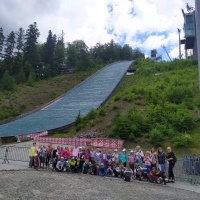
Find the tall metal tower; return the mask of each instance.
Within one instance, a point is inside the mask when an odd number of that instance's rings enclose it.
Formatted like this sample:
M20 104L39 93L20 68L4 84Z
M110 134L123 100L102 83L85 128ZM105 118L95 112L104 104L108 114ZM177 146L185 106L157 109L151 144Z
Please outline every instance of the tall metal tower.
M184 19L184 28L185 38L181 40L181 44L184 44L185 46L185 55L186 59L188 57L187 52L187 50L191 49L193 53L193 57L197 58L197 50L196 39L196 35L195 18L196 20L195 13L195 9L187 4L186 3L187 12L186 14L182 8L182 11Z
M199 91L200 89L200 2L199 0L195 0L195 7L196 11L195 11L196 27L196 36L197 46L197 50L198 66L198 71L199 87Z

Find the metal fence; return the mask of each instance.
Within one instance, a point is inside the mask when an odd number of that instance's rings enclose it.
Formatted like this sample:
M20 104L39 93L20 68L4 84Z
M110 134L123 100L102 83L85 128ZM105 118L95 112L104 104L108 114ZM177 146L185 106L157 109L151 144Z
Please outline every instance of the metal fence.
M182 179L180 180L185 180L191 183L192 184L199 184L200 182L200 158L198 157L188 156L184 156L183 159L178 159L174 168L174 172L175 178Z
M190 156L191 155L186 155L182 158L184 159L178 159L174 168L174 174L176 179L183 180L190 182L192 184L199 184L200 182L200 157ZM23 147L9 146L5 147L4 145L4 147L0 147L0 159L3 159L3 163L9 163L9 160L16 161L28 162L29 161L28 150L29 152L29 147Z
M6 147L0 147L0 159L4 159L6 151Z
M4 163L8 162L9 164L9 160L16 161L28 162L29 161L29 157L28 154L29 148L27 147L20 147L12 146L9 146L5 147L0 147L0 159L3 159L3 163Z

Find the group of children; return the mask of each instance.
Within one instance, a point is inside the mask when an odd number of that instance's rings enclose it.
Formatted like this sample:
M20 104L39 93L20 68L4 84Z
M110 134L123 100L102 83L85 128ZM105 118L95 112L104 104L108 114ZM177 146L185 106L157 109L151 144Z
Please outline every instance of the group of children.
M158 169L158 160L157 153L152 147L152 151L148 151L144 154L139 145L128 154L124 148L120 153L117 148L113 150L109 149L103 149L85 148L76 146L71 148L67 147L64 148L59 146L55 149L50 145L46 146L41 146L37 149L37 153L34 158L34 169L43 168L48 168L51 164L54 171L61 172L67 172L88 174L92 175L107 176L122 178L126 181L131 181L132 179L145 180L152 182L159 183L163 182L165 185L168 180L165 175L165 172L159 167Z

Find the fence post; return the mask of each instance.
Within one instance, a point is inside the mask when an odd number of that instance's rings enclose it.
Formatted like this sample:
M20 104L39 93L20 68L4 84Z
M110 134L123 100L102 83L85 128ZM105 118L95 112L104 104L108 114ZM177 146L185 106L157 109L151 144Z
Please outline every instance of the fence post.
M2 164L5 164L6 162L9 163L8 158L7 160L8 154L8 148L10 147L6 147L5 155L4 156L4 160Z

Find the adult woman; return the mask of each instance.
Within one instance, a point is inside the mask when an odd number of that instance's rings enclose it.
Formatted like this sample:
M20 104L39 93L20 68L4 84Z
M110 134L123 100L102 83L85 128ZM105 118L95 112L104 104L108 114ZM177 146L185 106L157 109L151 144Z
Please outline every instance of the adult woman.
M131 149L130 154L128 157L128 161L129 165L132 170L133 171L134 171L134 167L136 159L135 156L133 149L132 151Z
M116 164L118 163L119 153L118 155L118 150L116 149L114 149L114 153L112 155L112 161L115 165Z
M174 176L173 169L175 165L175 156L173 152L172 151L171 147L167 147L167 151L166 158L169 163L169 167L168 171L169 181L170 182L174 183L175 182L174 180Z
M152 160L151 167L156 167L157 165L157 154L154 147L153 149L152 147L150 157Z
M144 155L143 151L142 151L140 146L136 146L135 151L136 163L138 163L141 167L143 165L143 161Z
M119 163L122 163L124 167L126 167L127 159L126 149L123 149L121 154L119 156Z
M166 161L165 154L160 146L158 149L158 155L157 153L158 161L158 167L160 171L165 171L166 168L165 167Z

